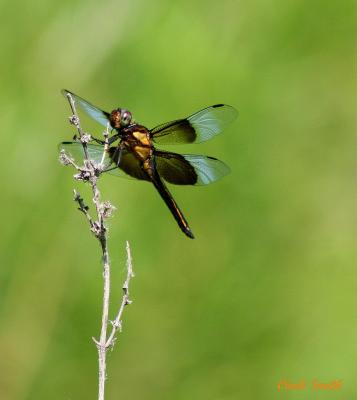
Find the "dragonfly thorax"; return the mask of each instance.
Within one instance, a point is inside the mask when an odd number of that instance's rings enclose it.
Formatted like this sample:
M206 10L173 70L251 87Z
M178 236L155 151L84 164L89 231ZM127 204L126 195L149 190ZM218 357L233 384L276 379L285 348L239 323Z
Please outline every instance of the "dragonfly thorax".
M145 146L152 146L150 135L150 134L147 128L143 126L138 124L134 124L123 130L125 141L132 146L140 145Z

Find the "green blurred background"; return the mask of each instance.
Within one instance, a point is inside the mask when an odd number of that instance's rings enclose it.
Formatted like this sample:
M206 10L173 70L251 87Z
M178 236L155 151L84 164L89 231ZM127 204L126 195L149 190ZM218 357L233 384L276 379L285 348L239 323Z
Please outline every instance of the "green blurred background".
M102 288L99 247L71 198L74 186L86 197L89 189L72 179L72 170L58 164L57 143L71 138L74 132L68 123L69 108L59 89L67 88L107 110L117 106L127 107L142 124L150 126L190 114L207 105L223 102L237 107L241 115L221 136L201 145L169 147L173 150L217 156L231 166L232 174L211 187L170 187L197 237L191 241L183 235L154 189L148 184L105 176L101 182L103 196L119 208L110 223L110 247L113 266L112 317L118 306L125 272L125 239L131 241L136 277L131 286L133 304L124 314L124 330L108 360L107 399L307 399L311 398L348 399L357 398L357 293L357 169L356 64L357 4L354 0L332 1L283 0L267 1L162 1L0 1L1 63L0 100L2 151L1 167L0 308L0 400L51 399L95 399L97 395L97 355L91 337L99 334ZM278 392L277 383L284 378L296 383L304 379L309 386L314 378L322 382L343 379L343 388L336 392ZM83 119L84 128L100 134L101 127Z

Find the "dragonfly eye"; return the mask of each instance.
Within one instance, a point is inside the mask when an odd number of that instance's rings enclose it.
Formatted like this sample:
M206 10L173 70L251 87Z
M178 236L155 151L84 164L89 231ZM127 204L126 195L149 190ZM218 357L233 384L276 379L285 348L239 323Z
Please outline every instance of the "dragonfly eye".
M132 118L132 114L127 110L121 110L121 125L122 127L126 127L126 126L130 125Z
M113 110L110 114L109 118L111 126L115 129L119 129L121 126L121 111L117 109L118 110Z

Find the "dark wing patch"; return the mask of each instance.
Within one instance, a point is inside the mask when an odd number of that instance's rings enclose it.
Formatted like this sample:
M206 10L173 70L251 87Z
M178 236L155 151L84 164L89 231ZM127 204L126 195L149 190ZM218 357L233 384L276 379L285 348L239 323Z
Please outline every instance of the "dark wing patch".
M166 181L173 184L182 185L193 185L197 183L197 175L194 168L192 166L182 155L175 153L166 152L162 151L155 151L154 156L157 171L162 178Z
M181 119L165 123L158 126L151 130L151 136L156 143L165 144L170 144L191 143L195 142L197 137L195 130L191 125L188 119Z
M221 161L215 158L207 156L199 155L180 154L161 151L155 151L155 161L157 170L160 176L169 183L180 185L207 185L214 182L228 174L230 171L229 167Z
M150 179L141 166L141 162L137 159L133 153L127 151L127 150L123 149L119 166L119 168L114 169L109 172L110 173L117 176L124 177L137 179L141 180L145 180L149 181ZM118 155L117 147L113 147L109 148L109 153L112 160L113 165L117 164Z

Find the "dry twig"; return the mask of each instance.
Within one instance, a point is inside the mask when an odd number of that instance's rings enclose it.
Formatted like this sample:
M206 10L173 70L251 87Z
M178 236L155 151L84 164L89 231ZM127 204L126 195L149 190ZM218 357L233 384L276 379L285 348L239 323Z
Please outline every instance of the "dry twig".
M107 201L101 203L101 195L97 185L98 179L103 171L104 167L105 154L108 148L109 126L103 134L105 139L104 143L102 160L100 164L96 164L89 156L87 144L92 138L82 130L73 97L67 92L67 97L73 114L70 118L70 123L76 127L83 150L84 155L83 166L78 166L75 161L62 150L59 158L63 165L71 165L78 172L73 176L77 180L81 180L89 183L92 190L92 199L95 206L96 214L95 220L91 217L88 207L79 193L74 189L74 201L78 204L78 208L85 216L90 226L91 231L100 243L102 251L103 277L103 295L102 318L100 334L99 340L93 338L98 350L99 378L98 393L98 400L104 400L105 396L106 366L106 359L107 351L114 346L117 332L121 330L122 323L121 319L125 306L131 304L129 297L129 287L130 279L134 277L132 265L132 259L129 242L126 242L127 264L127 274L126 279L123 285L123 295L121 304L114 320L110 321L112 326L111 332L108 336L109 309L110 291L110 262L107 235L107 229L105 221L112 213L116 209Z

